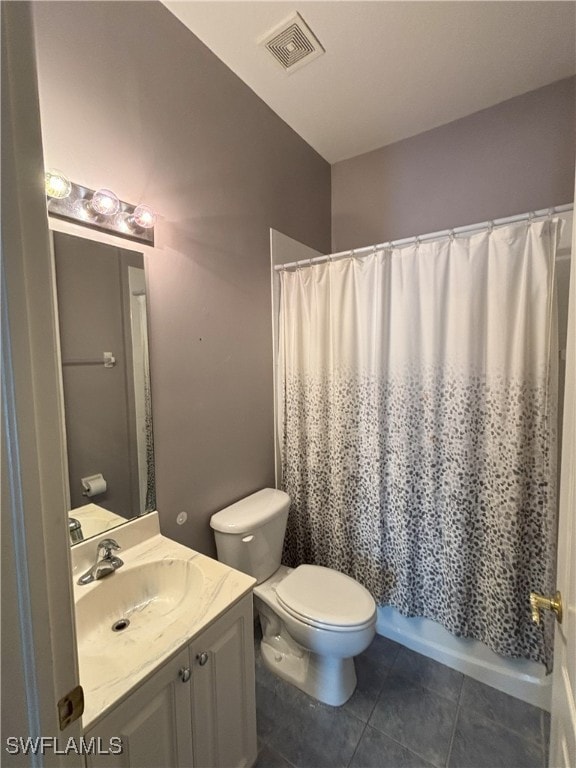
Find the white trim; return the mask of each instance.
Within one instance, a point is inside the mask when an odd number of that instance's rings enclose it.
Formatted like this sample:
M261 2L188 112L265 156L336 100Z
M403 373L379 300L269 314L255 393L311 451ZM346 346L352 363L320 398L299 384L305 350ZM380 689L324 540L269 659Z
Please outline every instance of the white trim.
M79 684L70 571L70 551L65 511L66 484L63 447L60 432L59 369L53 352L57 336L51 284L50 252L45 199L42 186L43 164L31 7L29 3L5 3L2 9L2 63L7 77L3 101L7 118L2 143L3 186L11 192L2 199L2 250L5 285L3 337L4 371L7 400L3 404L9 432L3 435L12 464L10 482L2 485L3 503L11 511L2 517L2 529L8 543L3 552L2 619L13 657L2 678L4 734L14 736L80 737L81 721L74 722L60 734L57 701ZM84 765L83 756L50 753L27 758L34 765Z
M56 277L55 251L53 231L49 231L50 245L52 289L52 298L54 309L56 324L58 330L55 341L55 354L59 371L62 372L62 360L61 345L59 329L59 320L60 314L59 310ZM62 442L64 454L63 459L63 469L66 479L66 506L67 510L71 510L68 451L67 436L65 421L65 404L63 382L62 375L60 375L58 391L60 406L60 411L62 415L60 435Z
M143 254L145 258L150 257L157 256L161 250L157 246L153 246L120 237L111 233L101 231L89 228L73 222L57 218L49 215L49 224L50 230L67 234L89 240L106 244L134 252Z
M1 321L2 407L9 492L9 503L11 523L11 539L13 547L18 619L20 632L23 677L28 728L30 736L41 736L41 730L39 712L40 707L36 669L30 583L28 571L29 567L25 533L25 522L20 453L14 376L4 263L2 259L0 280L2 292L0 301L2 314ZM38 755L33 754L31 758L33 767L41 764Z
M549 766L555 768L576 766L576 662L573 651L575 642L576 622L576 565L576 386L576 270L573 265L570 275L567 324L566 359L559 504L557 574L556 588L561 592L564 607L564 619L562 624L555 622L554 661ZM576 254L576 227L572 227L572 252Z

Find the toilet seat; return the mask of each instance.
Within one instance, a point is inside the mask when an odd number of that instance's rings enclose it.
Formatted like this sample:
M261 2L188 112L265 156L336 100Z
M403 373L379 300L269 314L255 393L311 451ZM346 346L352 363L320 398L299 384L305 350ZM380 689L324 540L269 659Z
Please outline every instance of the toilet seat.
M312 565L301 565L280 582L276 589L276 596L279 604L294 618L315 628L337 631L357 631L374 623L375 615L375 603L369 592L355 580L344 574L325 567Z

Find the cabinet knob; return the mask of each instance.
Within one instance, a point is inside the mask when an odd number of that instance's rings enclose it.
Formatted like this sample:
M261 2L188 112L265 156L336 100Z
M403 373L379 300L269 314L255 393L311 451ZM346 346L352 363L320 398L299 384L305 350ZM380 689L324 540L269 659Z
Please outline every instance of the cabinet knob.
M209 655L206 651L201 653L197 654L196 659L197 659L200 666L204 666L208 661L209 657Z
M185 683L189 681L191 676L191 671L189 667L184 667L179 670L179 675L182 682Z

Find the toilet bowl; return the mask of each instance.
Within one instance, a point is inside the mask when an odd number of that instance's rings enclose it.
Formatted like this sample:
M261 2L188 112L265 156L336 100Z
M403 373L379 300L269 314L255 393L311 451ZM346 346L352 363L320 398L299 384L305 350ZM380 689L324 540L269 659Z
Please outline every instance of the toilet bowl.
M365 651L375 635L375 604L369 593L354 580L338 572L317 566L303 565L293 570L282 565L273 576L254 588L255 606L259 612L262 628L261 655L268 669L320 701L335 706L345 703L354 692L357 681L353 657ZM322 605L323 590L328 604L342 593L342 585L348 599L356 594L355 606L347 614L344 599L339 611L312 610ZM299 599L302 595L312 598L311 606L304 609ZM306 593L306 584L310 585L310 591Z
M213 515L210 523L214 530L219 560L231 566L256 577L258 583L254 589L255 606L259 614L262 627L261 653L264 664L274 673L318 700L334 706L342 705L352 694L356 686L354 657L366 649L375 635L376 607L373 598L365 588L347 575L321 566L303 565L293 569L281 565L280 561L289 505L288 494L274 489L264 489Z

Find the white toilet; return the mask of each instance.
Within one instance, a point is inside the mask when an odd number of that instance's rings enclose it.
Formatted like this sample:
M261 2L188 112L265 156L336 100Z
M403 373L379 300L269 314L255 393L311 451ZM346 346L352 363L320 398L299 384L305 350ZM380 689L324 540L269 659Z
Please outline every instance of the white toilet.
M321 566L303 565L293 569L280 565L290 499L285 492L273 489L264 489L212 515L211 526L214 530L219 560L256 578L258 583L254 589L255 606L259 613L263 632L261 651L264 662L271 671L316 699L334 706L342 705L355 692L356 676L353 657L364 651L375 636L376 606L371 594L355 580L339 572Z

